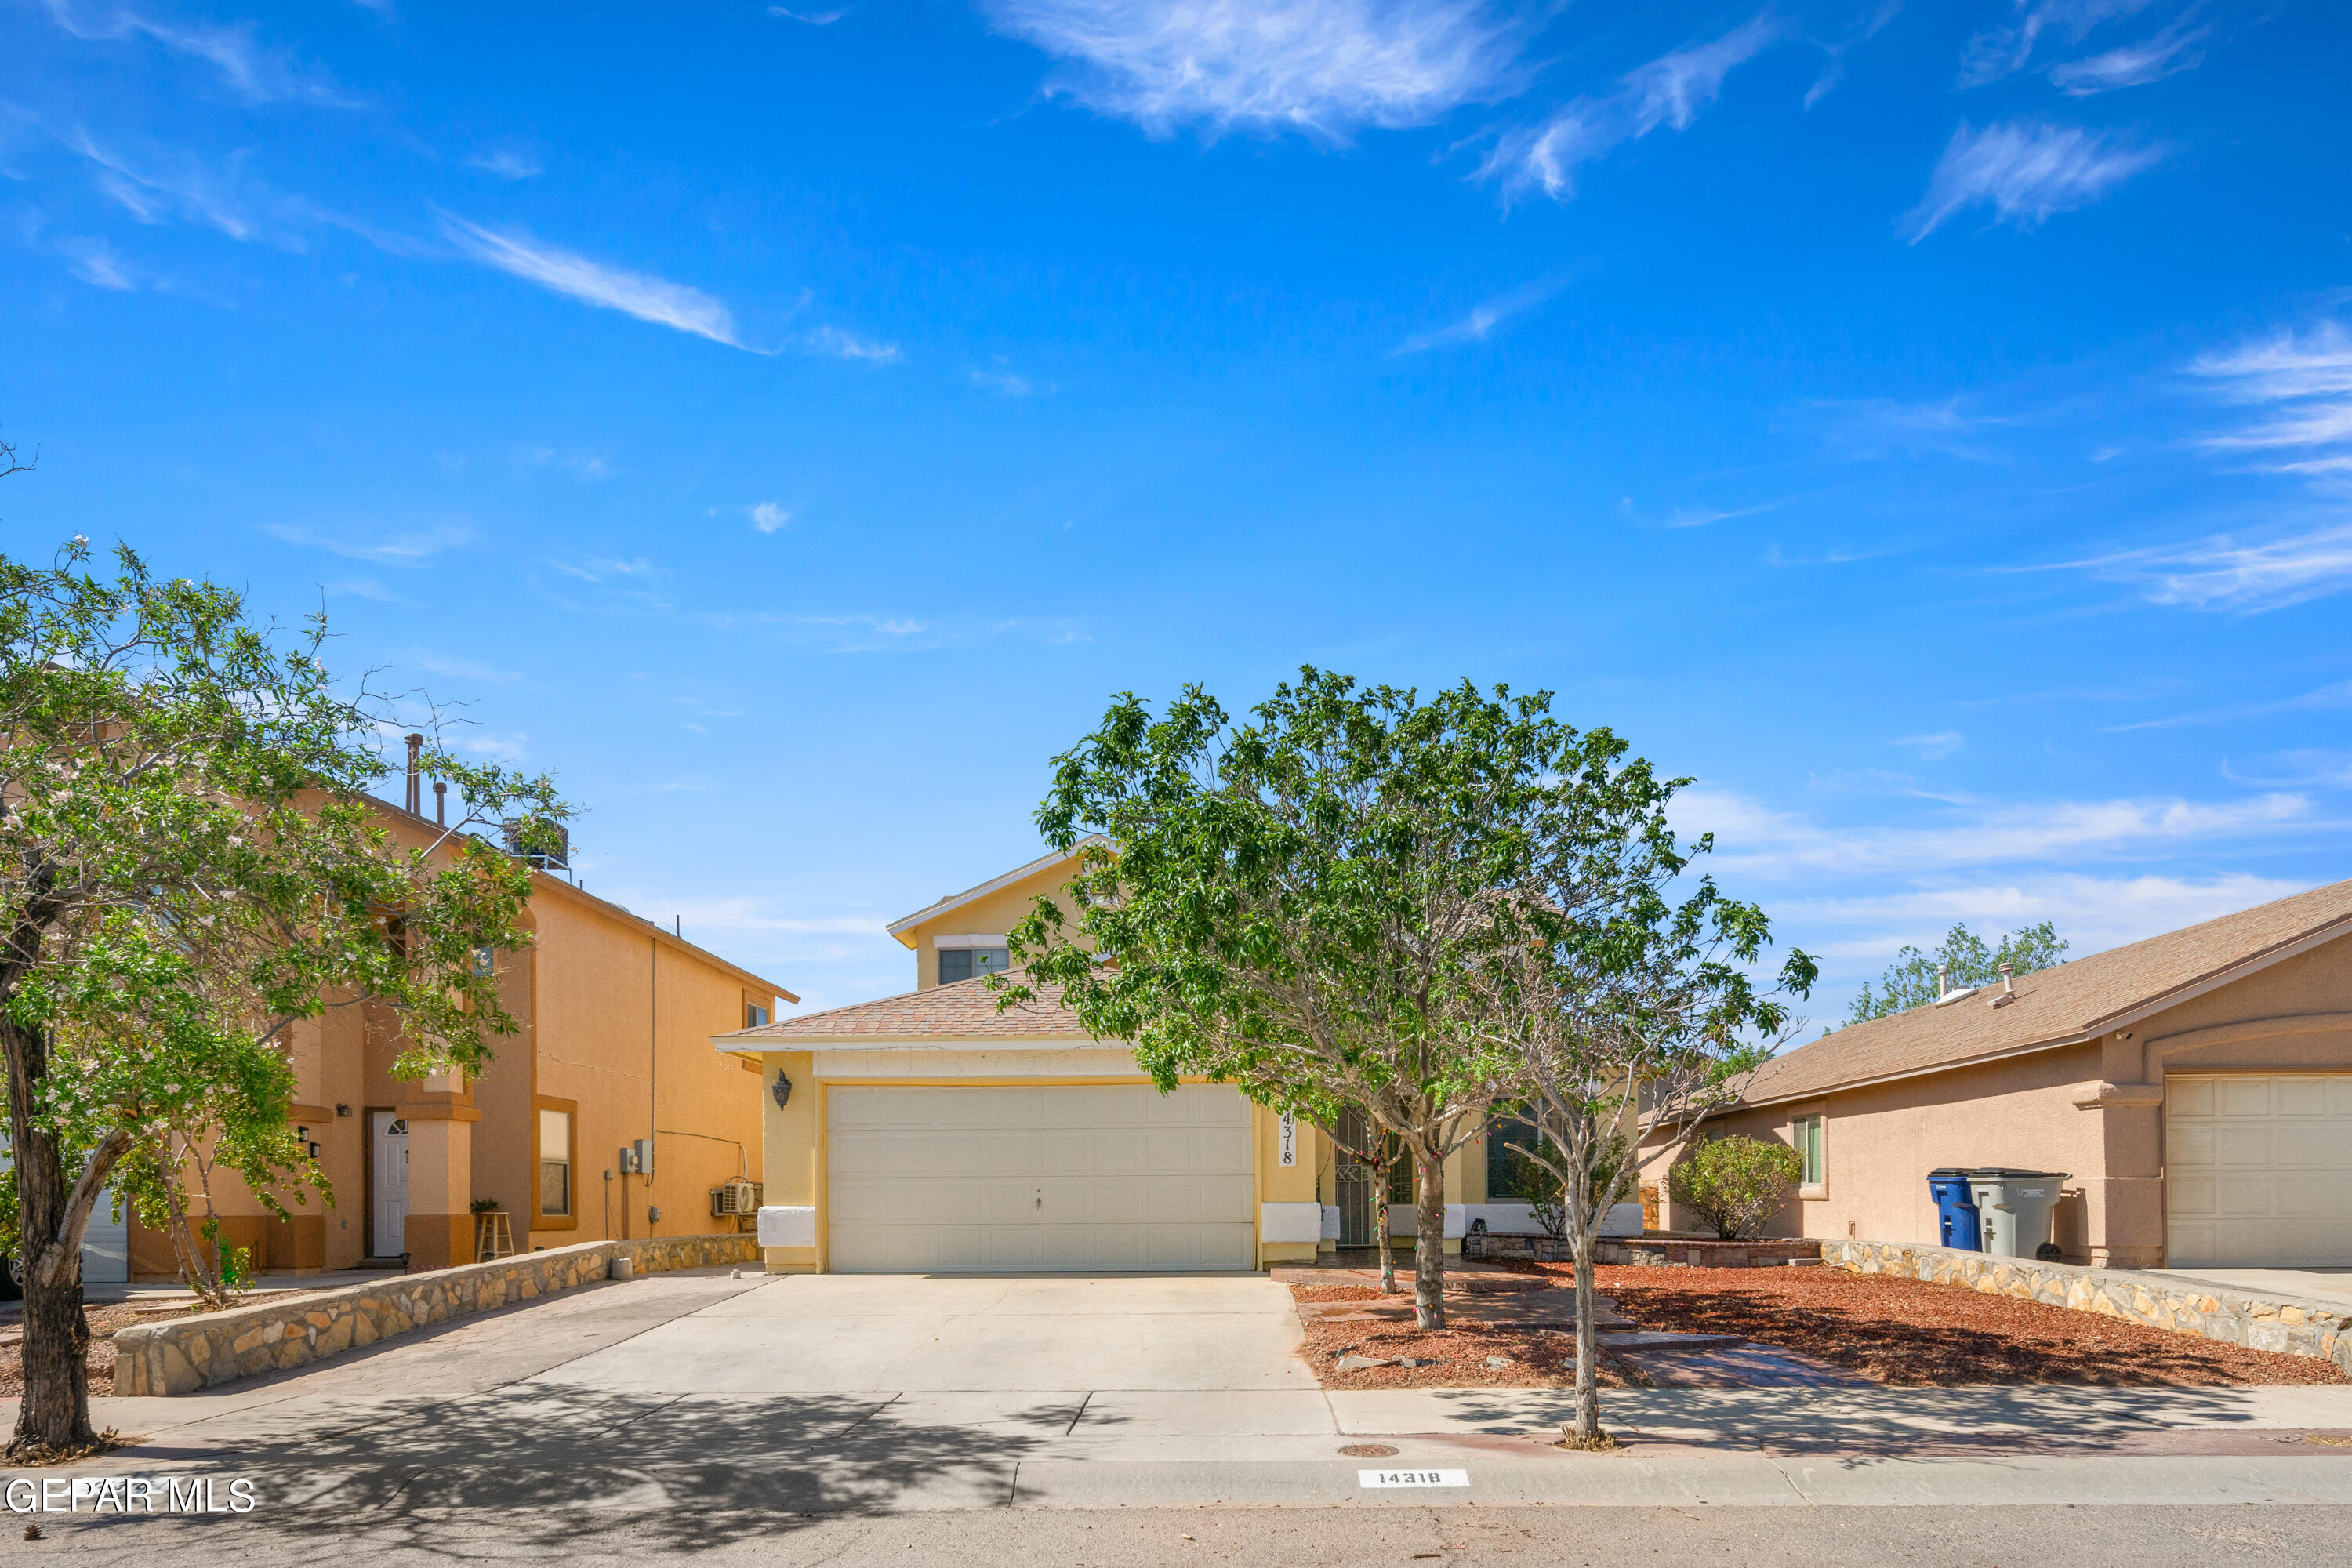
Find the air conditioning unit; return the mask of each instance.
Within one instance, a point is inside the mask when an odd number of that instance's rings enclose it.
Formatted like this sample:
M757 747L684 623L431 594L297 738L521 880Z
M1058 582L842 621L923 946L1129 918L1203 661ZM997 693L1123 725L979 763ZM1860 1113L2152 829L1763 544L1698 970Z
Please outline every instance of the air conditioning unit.
M761 1204L763 1190L762 1184L747 1181L735 1181L710 1190L713 1216L755 1216Z

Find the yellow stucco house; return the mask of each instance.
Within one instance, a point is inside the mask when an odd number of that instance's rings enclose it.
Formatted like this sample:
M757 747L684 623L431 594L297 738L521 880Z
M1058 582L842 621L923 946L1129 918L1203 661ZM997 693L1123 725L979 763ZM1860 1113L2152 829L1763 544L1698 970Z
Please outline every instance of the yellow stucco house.
M1092 1039L1071 1015L1051 1005L1001 1013L984 977L1007 966L1007 932L1041 896L1063 897L1075 857L1055 853L938 901L887 928L914 957L915 990L895 996L713 1036L717 1051L758 1064L764 1088L765 1197L760 1233L770 1272L844 1271L1255 1269L1372 1241L1374 1187L1317 1128L1249 1103L1233 1086L1192 1079L1161 1095L1122 1042ZM1475 1222L1498 1231L1532 1229L1529 1206L1504 1190L1513 1166L1496 1142L1475 1142L1448 1163L1447 1251ZM1390 1192L1394 1229L1412 1233L1412 1195L1400 1182Z

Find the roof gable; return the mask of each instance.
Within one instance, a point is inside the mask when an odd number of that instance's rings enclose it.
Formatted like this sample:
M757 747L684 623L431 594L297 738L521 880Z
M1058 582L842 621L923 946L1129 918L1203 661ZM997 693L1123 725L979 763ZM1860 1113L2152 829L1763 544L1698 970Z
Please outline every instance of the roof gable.
M811 1045L882 1040L1072 1037L1092 1039L1075 1014L1059 1006L1059 987L1033 981L1037 1001L999 1012L999 993L988 985L989 976L977 977L828 1011L781 1019L761 1026L713 1037L721 1050L736 1051L803 1048Z

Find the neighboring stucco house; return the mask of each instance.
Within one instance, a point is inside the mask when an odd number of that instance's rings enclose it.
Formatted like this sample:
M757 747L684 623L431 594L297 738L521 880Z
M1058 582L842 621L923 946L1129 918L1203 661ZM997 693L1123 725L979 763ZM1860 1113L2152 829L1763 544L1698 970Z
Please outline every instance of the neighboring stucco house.
M1076 1269L1244 1269L1313 1258L1319 1250L1371 1243L1375 1186L1317 1129L1248 1103L1234 1087L1191 1079L1162 1096L1123 1043L1092 1039L1073 1015L1049 1004L1001 1012L985 979L1010 963L1006 934L1041 896L1058 898L1067 917L1073 855L1055 853L933 904L887 928L915 957L913 992L714 1036L712 1047L758 1066L766 1086L764 1244L771 1272ZM1506 1189L1516 1167L1481 1138L1448 1161L1447 1251L1474 1221L1497 1230L1532 1229L1529 1206ZM1401 1180L1387 1194L1398 1232L1412 1233L1410 1187Z
M2053 1237L2072 1262L2116 1267L2303 1266L2352 1263L2352 880L2048 969L1843 1029L1769 1061L1744 1083L1738 1106L1710 1121L1709 1131L1776 1138L1801 1150L1808 1169L1778 1233L1816 1237L1934 1243L1939 1232L1925 1176L1934 1167L2011 1166L2067 1173Z
M255 1268L272 1271L336 1269L406 1259L414 1270L474 1260L474 1200L494 1199L507 1213L517 1250L608 1238L736 1231L737 1217L715 1215L710 1189L759 1174L761 1082L739 1062L709 1053L711 1033L770 1018L782 988L541 868L522 923L535 933L531 947L492 954L504 1007L520 1022L478 1079L394 1079L389 1068L405 1045L386 1010L371 1005L337 1007L291 1031L298 1098L289 1116L311 1143L337 1202L326 1208L314 1192L288 1222L272 1218L234 1176L215 1179L226 1241L250 1248ZM139 1279L175 1273L170 1237L128 1220L128 1269ZM419 812L375 802L394 839L415 847L436 844L443 831ZM650 1144L649 1171L624 1171L622 1150Z

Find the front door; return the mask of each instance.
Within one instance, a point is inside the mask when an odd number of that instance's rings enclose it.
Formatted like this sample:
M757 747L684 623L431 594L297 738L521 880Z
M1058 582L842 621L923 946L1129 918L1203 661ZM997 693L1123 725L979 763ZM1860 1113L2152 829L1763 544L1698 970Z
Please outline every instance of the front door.
M376 1258L394 1258L405 1251L404 1223L408 1211L408 1134L405 1123L390 1110L370 1111L373 1168L373 1205L371 1217L370 1253Z

